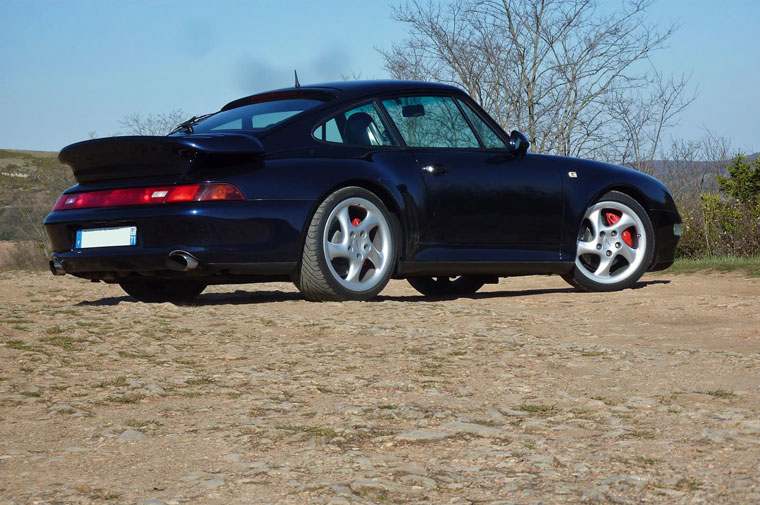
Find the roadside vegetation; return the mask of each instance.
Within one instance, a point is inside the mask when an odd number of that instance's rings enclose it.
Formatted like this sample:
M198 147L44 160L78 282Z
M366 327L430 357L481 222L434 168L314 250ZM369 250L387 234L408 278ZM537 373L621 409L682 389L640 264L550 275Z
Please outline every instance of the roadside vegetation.
M42 225L42 221L64 189L76 183L69 168L60 164L55 153L27 151L0 150L0 270L12 270L16 269L29 270L47 268L49 245Z
M697 259L682 258L678 258L674 264L667 272L677 274L684 274L704 271L721 272L740 271L755 277L760 277L760 256L742 257L732 257L722 256L720 257L709 257Z
M714 183L718 186L714 191L685 192L678 203L684 222L682 239L679 245L679 257L690 259L712 258L715 263L726 263L725 258L756 258L760 248L760 157L756 156L751 162L746 155L735 155L729 162L724 162L721 169L714 177Z

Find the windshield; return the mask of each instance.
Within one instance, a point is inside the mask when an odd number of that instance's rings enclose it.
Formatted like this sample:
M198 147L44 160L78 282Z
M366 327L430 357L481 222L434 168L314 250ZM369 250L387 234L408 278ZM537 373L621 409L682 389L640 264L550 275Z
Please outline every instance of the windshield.
M295 115L324 103L322 100L302 98L260 102L222 111L202 119L196 123L191 124L192 129L189 133L202 133L232 131L260 131L271 127ZM176 134L188 133L186 128Z

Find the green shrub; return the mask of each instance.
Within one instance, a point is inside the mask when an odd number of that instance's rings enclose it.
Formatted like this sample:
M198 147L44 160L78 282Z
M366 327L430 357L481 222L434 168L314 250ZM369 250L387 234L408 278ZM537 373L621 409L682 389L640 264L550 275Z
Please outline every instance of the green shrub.
M728 177L724 177L718 176L719 189L728 196L736 200L746 207L756 207L760 202L760 157L749 163L745 155L741 154L735 157L727 168L728 173Z
M693 259L718 256L748 257L757 255L760 250L760 158L748 163L746 156L738 155L732 159L727 168L727 177L718 176L719 193L701 193L700 201L695 205L680 209L683 221L683 235L678 248L677 257Z

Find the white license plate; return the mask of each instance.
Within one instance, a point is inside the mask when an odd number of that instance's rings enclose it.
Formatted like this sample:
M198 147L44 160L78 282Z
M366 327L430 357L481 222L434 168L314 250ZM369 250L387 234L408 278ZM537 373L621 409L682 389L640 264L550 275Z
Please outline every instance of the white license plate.
M105 228L93 229L86 229L78 230L76 236L76 249L123 246L135 246L136 242L137 226L128 226L126 227Z

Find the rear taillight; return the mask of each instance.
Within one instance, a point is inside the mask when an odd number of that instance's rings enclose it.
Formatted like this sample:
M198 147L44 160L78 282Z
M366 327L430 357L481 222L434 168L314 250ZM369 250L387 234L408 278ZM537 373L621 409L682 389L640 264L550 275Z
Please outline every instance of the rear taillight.
M143 205L185 202L230 200L243 200L244 196L234 185L221 183L206 183L202 184L152 187L144 188L130 188L65 194L61 196L54 207L55 211L64 210L105 207Z

